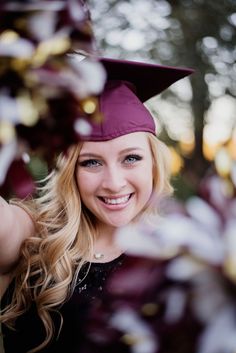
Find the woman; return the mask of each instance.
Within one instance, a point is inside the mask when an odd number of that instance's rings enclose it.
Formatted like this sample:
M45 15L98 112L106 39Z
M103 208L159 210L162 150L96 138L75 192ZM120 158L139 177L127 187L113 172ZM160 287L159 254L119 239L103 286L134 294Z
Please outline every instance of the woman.
M6 353L41 352L59 352L78 353L83 343L83 323L90 304L103 290L108 275L122 265L124 255L114 242L114 235L117 229L156 211L153 206L158 199L171 192L169 181L169 169L166 148L156 137L154 120L148 111L141 102L160 92L174 82L192 72L191 70L132 62L101 59L108 73L108 81L98 101L103 118L100 123L91 122L91 133L87 136L81 136L81 142L71 147L67 155L59 157L56 169L49 176L39 198L29 203L20 202L10 205L1 199L0 209L0 272L7 280L9 286L2 300L4 309L1 318L3 325L4 344ZM13 326L15 330L11 330L8 326Z

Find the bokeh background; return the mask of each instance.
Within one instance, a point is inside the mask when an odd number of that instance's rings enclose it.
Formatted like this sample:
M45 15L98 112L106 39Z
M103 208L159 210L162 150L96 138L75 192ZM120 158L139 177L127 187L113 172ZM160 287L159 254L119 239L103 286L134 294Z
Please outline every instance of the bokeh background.
M128 1L102 0L89 0L94 33L101 55L117 58L159 63L166 65L185 66L195 68L195 74L174 85L160 96L154 98L148 102L148 106L157 118L160 126L159 134L172 148L174 181L177 190L175 195L184 199L196 192L201 179L210 168L215 168L215 160L219 174L227 177L232 166L232 159L236 159L236 24L236 0L179 0L175 1L159 0L133 0Z

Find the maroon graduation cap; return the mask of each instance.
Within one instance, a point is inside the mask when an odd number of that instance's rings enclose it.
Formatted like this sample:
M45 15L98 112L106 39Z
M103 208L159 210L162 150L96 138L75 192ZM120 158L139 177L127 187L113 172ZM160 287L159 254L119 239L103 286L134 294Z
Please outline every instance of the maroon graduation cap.
M194 70L187 68L174 67L138 62L123 60L118 60L106 58L101 58L100 61L104 66L107 74L107 82L102 93L99 97L99 107L103 117L102 121L98 123L92 122L92 130L89 136L83 137L83 140L94 141L105 141L130 133L141 131L149 132L156 135L154 120L147 108L142 103L152 97L157 95L167 88L175 82L193 73Z

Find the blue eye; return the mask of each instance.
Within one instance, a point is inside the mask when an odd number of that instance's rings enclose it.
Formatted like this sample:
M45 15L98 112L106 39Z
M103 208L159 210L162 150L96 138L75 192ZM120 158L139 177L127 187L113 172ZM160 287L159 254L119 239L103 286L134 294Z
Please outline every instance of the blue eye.
M101 165L102 164L98 161L94 159L87 159L89 160L85 160L79 163L79 166L84 167L93 168Z
M142 157L139 155L131 154L133 155L130 155L126 156L124 162L127 164L133 164L138 161L142 160Z

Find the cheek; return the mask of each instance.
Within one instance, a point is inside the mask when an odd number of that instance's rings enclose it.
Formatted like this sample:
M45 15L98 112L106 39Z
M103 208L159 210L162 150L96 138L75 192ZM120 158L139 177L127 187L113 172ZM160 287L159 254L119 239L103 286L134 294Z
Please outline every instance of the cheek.
M77 173L77 183L80 195L83 197L83 195L89 193L89 190L91 190L92 184L89 178L81 172Z
M150 181L149 182L153 183L154 173L155 168L154 166L154 162L151 155L146 166L145 172L144 174L146 175L146 179Z
M99 188L100 179L99 175L91 173L88 173L81 171L77 173L77 183L80 196L85 205L90 197L90 196L94 196L96 193L98 186Z
M137 173L136 174L135 178L137 182L137 184L141 190L146 196L147 197L152 193L153 187L153 169L152 165L148 164L145 169Z

